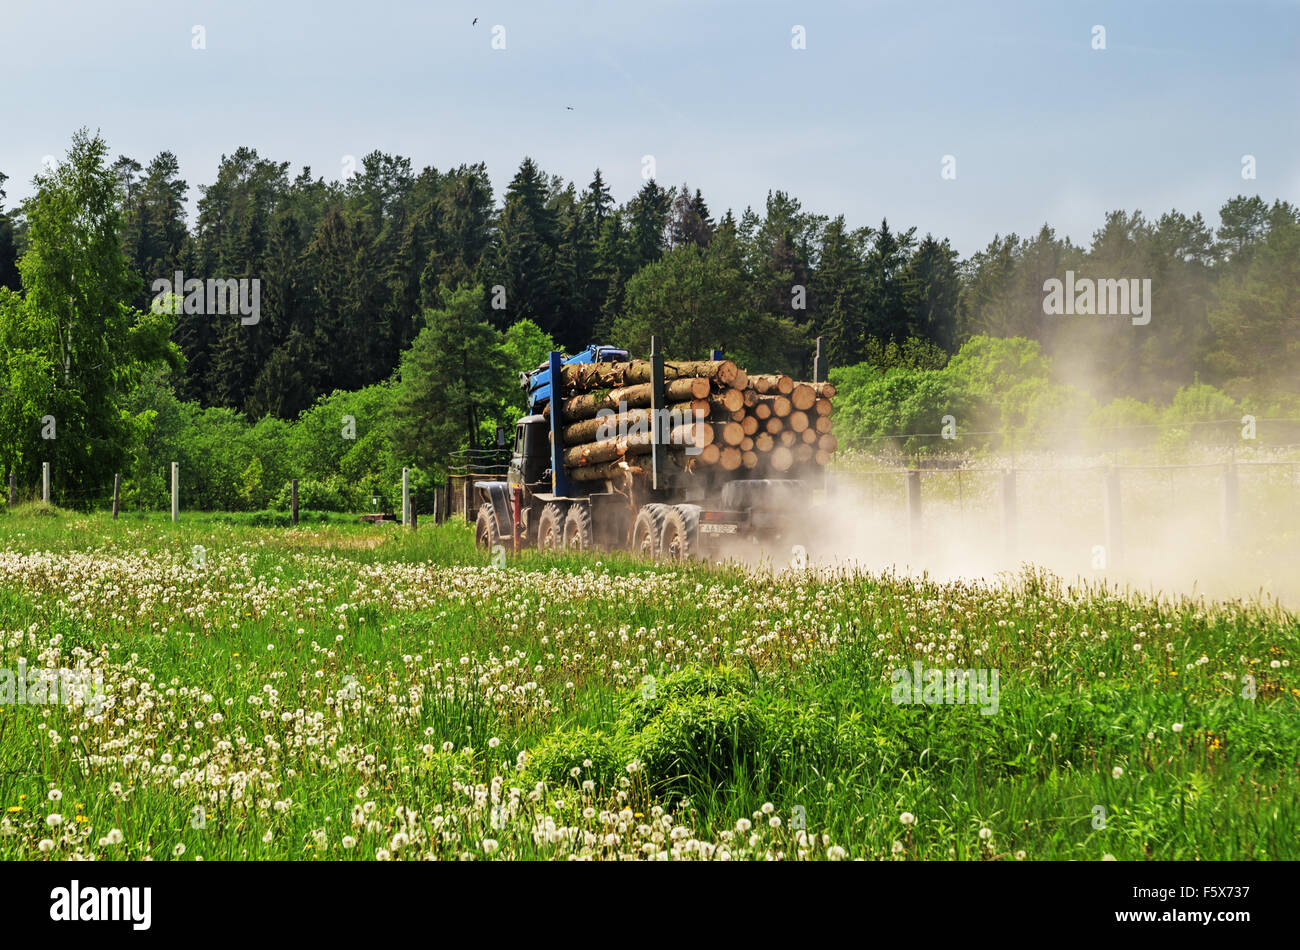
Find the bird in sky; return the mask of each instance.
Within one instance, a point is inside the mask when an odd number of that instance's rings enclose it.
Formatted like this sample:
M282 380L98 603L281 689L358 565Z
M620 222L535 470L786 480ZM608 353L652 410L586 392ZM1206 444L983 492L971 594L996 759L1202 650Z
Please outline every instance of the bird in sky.
M477 23L478 18L476 17L475 17L472 22L472 25L476 25Z
M566 106L566 109L569 111L574 111L574 107L570 106Z

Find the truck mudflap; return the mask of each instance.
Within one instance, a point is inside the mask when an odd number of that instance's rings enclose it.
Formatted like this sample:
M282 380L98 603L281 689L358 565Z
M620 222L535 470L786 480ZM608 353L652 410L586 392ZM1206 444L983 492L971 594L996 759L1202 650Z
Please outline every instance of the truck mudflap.
M513 536L513 523L509 495L509 488L507 482L501 481L475 481L474 487L481 499L490 503L496 518L498 532L501 537L508 539Z

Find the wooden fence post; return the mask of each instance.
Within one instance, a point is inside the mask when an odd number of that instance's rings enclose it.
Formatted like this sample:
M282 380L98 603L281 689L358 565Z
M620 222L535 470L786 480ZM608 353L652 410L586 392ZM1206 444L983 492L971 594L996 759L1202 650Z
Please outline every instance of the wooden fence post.
M11 471L9 475L9 505L12 506L16 505L17 501L16 472Z
M472 484L471 477L467 475L462 485L464 512L464 517L467 523L474 523L475 519L475 515L471 511L472 489Z
M114 521L118 518L121 477L121 473L116 473L114 479L114 483L112 501L112 517Z
M299 502L298 487L299 483L297 478L291 479L291 524L297 527L299 520Z
M48 505L50 493L50 462L42 462L42 502Z
M171 519L174 523L178 520L179 506L179 463L174 460L171 464Z

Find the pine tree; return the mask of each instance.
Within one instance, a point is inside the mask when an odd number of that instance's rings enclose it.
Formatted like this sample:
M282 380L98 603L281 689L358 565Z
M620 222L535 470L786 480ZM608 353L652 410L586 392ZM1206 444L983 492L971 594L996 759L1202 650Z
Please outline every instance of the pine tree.
M504 205L498 220L496 245L491 266L483 271L488 288L498 285L504 289L506 305L504 311L494 312L494 318L502 326L521 318L531 319L546 332L559 337L563 330L559 323L560 312L555 264L558 236L555 213L547 206L548 184L543 174L531 158L525 158L507 190Z
M843 216L838 216L824 229L817 267L812 279L812 298L816 321L816 332L822 337L823 351L832 365L841 366L855 364L863 359L866 335L865 273L862 258L865 232L852 233L847 230Z
M677 191L673 202L671 219L669 225L669 242L671 247L676 248L690 244L702 248L707 246L712 237L715 227L701 193L697 188L693 196L685 183Z
M622 311L626 280L635 270L633 263L634 256L628 236L623 226L623 213L617 210L604 220L596 247L593 269L593 299L599 298L599 313L592 332L596 342L615 344L612 334L613 322Z
M231 156L223 156L214 184L204 189L199 203L194 255L186 267L186 279L212 279L261 280L269 239L271 218L277 204L288 191L287 164L261 159L255 150L241 147ZM260 368L256 361L260 324L244 324L238 315L186 314L178 324L178 339L203 351L203 361L189 360L186 390L207 404L242 409Z
M661 187L651 178L643 186L638 193L626 206L625 215L629 230L629 237L633 268L638 269L659 259L664 254L669 212L672 204L673 193Z
M1300 346L1297 342L1300 314L1294 289L1300 284L1300 213L1293 205L1278 201L1270 208L1264 236L1253 242L1248 262L1241 276L1223 280L1217 287L1209 319L1215 337L1208 361L1211 369L1232 391L1300 396Z
M915 287L915 310L910 322L920 336L932 342L951 354L954 350L960 280L957 269L958 256L945 237L941 243L928 234L918 247L908 266L908 282Z
M485 437L504 389L512 382L515 368L507 365L499 334L481 315L482 287L470 287L446 293L446 307L424 313L426 326L403 355L394 409L394 441L402 458L428 470L443 465L450 453L461 447L478 445Z
M174 153L165 150L152 160L138 186L131 190L124 199L125 235L130 236L124 243L133 265L145 280L136 305L143 309L149 306L154 296L152 285L158 279L172 280L174 273L182 266L188 235L184 207L188 186L179 176L179 165Z
M914 244L915 227L901 233L890 230L887 220L883 220L865 260L868 316L867 335L885 341L903 342L918 331L914 321L916 285L907 267Z
M598 167L582 198L582 210L589 233L595 236L600 234L605 221L614 210L614 201Z

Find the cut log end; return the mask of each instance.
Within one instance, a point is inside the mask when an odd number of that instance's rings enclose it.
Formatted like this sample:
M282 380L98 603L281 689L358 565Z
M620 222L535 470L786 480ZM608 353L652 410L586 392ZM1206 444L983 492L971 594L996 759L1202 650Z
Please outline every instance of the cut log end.
M790 394L790 399L795 409L801 411L812 409L816 402L817 396L815 389L807 383L797 383Z

